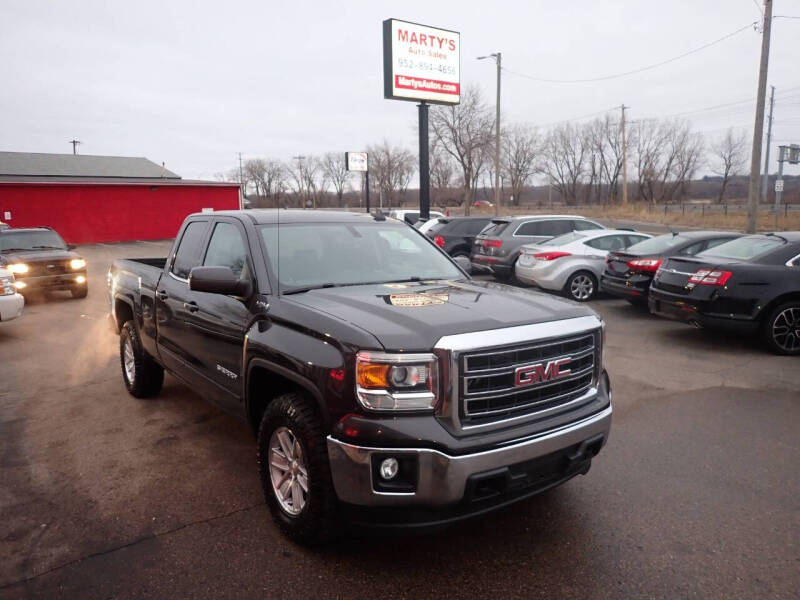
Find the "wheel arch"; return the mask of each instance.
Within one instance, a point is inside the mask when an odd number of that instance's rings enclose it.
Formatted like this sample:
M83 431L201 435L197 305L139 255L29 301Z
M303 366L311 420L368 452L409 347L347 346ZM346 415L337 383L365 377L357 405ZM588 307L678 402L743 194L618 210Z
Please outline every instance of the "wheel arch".
M757 319L763 327L768 317L776 307L787 302L795 301L800 303L800 292L792 291L793 292L788 292L778 296L766 304L758 313Z
M135 312L132 303L127 300L117 296L114 301L114 315L115 327L118 334L121 330L123 325L128 321L135 321Z
M253 432L257 433L263 413L274 399L284 394L292 392L299 392L309 398L323 424L328 428L330 420L323 397L318 388L310 381L292 370L262 358L253 358L248 364L246 375L245 396L245 407L247 421Z

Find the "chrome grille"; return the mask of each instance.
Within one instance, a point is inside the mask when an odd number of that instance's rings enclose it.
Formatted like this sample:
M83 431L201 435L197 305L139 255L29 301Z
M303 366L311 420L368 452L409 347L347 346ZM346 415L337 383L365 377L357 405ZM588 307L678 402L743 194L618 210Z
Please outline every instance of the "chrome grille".
M36 276L61 275L67 273L68 269L68 261L60 260L29 262L28 265L29 267L28 276Z
M519 344L508 348L465 353L461 358L459 383L461 402L460 420L464 426L484 424L509 418L545 411L567 404L583 395L593 384L597 375L598 333L593 332L565 338L534 343ZM554 373L547 373L555 362L568 360L569 373L554 379ZM540 380L520 384L517 379L519 370L530 371Z

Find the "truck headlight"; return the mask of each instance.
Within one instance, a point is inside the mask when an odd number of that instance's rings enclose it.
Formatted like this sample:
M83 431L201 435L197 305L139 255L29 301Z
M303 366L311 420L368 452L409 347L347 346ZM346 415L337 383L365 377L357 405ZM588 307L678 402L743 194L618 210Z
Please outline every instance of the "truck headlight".
M86 262L83 258L80 258L76 259L72 259L70 262L70 267L74 270L82 269L82 268L86 267Z
M432 410L436 404L438 392L438 364L436 356L432 354L408 354L361 351L356 355L356 395L362 406L368 410L377 411L409 411Z
M17 274L24 274L28 272L29 268L27 264L21 263L15 263L7 265L6 269L12 273Z

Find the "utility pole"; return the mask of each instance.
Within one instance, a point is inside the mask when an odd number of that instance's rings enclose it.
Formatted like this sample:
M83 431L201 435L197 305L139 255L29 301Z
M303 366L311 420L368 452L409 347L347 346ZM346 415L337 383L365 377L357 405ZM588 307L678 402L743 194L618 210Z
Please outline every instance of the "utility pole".
M763 178L761 188L761 194L762 202L767 203L768 189L769 166L770 154L771 136L773 120L774 100L775 86L771 86L770 103L770 108L768 120L764 168Z
M764 0L764 14L762 34L762 42L757 97L757 102L754 127L748 199L749 201L747 227L747 233L755 233L757 226L758 206L760 179L760 167L763 132L766 89L772 16L772 0Z
M500 202L501 197L500 192L500 153L501 147L500 143L501 133L501 124L500 126L501 116L500 112L502 56L500 51L486 56L477 57L478 60L489 58L493 58L496 63L496 111L495 134L495 151L494 168L495 172L494 193L495 214L499 216Z
M622 205L628 205L628 189L627 166L627 150L626 127L625 111L627 107L623 103L621 106L621 122L622 144L622 175L623 179L622 186Z
M73 148L73 155L77 155L77 146L82 143L78 139L74 139L68 142L68 143L72 144Z
M244 194L244 190L243 169L242 164L242 153L240 152L238 153L239 165L239 175L240 187L242 187L242 190Z

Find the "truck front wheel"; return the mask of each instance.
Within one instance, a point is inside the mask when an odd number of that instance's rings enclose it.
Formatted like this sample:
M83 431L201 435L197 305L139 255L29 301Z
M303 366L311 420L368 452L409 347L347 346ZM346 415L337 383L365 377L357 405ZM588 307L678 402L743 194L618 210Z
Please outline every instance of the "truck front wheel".
M163 385L164 373L163 368L150 357L142 347L138 332L133 321L128 321L123 326L120 333L120 360L123 378L126 388L131 395L138 398L143 398L153 396L159 393Z
M274 520L285 533L299 543L310 544L325 542L334 536L337 501L332 482L325 438L322 425L313 408L300 394L290 393L275 398L268 406L263 415L258 434L258 458L260 475L266 500Z

